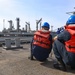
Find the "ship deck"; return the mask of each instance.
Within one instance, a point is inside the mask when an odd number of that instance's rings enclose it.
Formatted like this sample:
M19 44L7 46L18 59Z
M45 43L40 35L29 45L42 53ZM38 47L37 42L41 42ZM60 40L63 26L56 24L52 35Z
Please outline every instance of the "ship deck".
M0 75L75 75L75 70L72 70L68 69L67 72L62 72L64 71L57 70L53 68L53 63L55 59L53 52L51 57L51 54L50 56L46 62L40 62L36 60L36 59L32 61L28 59L28 57L30 54L30 44L22 44L23 48L24 49L11 49L7 50L2 48L1 46L0 49Z

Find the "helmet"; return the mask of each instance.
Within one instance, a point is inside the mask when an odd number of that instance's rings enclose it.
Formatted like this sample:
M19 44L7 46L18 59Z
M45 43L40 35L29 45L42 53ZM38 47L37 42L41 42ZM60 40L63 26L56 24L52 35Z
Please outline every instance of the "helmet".
M45 23L41 26L44 27L50 28L50 27L49 23L45 22L43 22Z
M75 24L75 15L72 15L72 17L71 15L66 23L66 25L73 24Z

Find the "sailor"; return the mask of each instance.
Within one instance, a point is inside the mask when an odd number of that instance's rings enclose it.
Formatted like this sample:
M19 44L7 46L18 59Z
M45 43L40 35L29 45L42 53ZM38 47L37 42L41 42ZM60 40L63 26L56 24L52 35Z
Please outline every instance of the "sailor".
M49 23L45 22L44 23L42 26L42 29L35 32L34 35L33 39L31 43L31 59L32 61L34 56L37 60L41 61L44 61L48 58L52 48L52 36L49 30L50 28L50 27Z
M66 66L68 66L72 68L73 69L75 69L75 15L71 15L66 23L67 24L63 27L65 27L64 31L56 36L55 36L53 40L54 40L53 46L53 50L56 58L57 58L57 62L53 64L55 65L53 66L57 69L59 69L65 71L66 71Z
M57 30L57 34L59 34L61 30L61 28L58 28Z
M64 27L60 27L62 28L58 28L56 33L59 34L64 31Z

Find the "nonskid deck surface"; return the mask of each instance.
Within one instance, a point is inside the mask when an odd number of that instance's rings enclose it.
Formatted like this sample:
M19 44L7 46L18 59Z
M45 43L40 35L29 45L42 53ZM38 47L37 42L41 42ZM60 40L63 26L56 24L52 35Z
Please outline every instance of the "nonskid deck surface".
M3 49L4 48L0 47L0 75L75 75L75 70L69 70L66 72L65 72L58 70L54 69L53 64L53 63L55 59L53 53L51 57L51 54L50 56L46 62L40 62L36 60L31 61L31 60L28 59L28 57L30 54L30 44L23 44L22 46L24 47L21 49L13 49L9 50Z

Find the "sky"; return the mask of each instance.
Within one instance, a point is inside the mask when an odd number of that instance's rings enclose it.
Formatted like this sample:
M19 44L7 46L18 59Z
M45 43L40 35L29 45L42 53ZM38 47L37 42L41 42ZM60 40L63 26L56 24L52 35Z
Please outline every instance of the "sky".
M8 21L11 20L13 21L14 26L15 30L17 26L16 23L16 18L20 18L20 27L21 25L20 29L23 29L21 28L25 27L25 22L30 22L31 31L32 30L36 30L36 20L40 20L38 19L42 18L42 24L45 22L47 22L51 25L49 26L53 26L53 30L54 30L65 25L66 22L70 16L71 15L66 14L66 12L74 11L75 4L75 0L0 0L0 31L4 30L2 29L4 28L8 29L9 28L9 24ZM5 20L4 22L2 21Z

